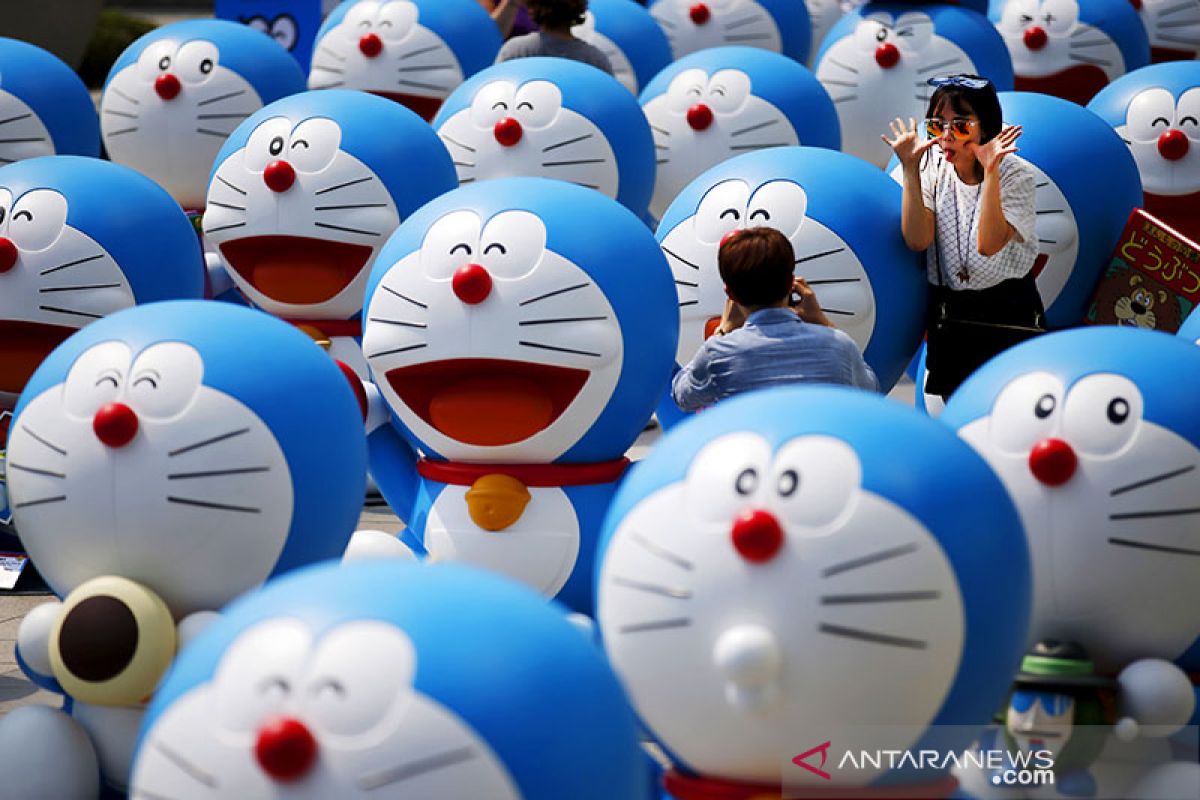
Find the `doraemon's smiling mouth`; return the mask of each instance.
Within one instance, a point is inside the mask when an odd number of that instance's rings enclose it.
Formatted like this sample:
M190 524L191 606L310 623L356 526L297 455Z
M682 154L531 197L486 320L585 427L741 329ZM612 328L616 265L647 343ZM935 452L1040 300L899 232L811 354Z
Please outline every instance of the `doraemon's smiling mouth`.
M774 18L763 6L753 0L708 0L702 3L691 0L664 0L653 5L651 12L668 38L675 60L699 50L726 45L746 45L778 52L782 52L782 37Z
M327 302L346 289L362 271L374 253L374 247L349 243L304 237L268 235L231 240L222 244L220 250L230 266L257 291L274 300L291 305L309 305Z

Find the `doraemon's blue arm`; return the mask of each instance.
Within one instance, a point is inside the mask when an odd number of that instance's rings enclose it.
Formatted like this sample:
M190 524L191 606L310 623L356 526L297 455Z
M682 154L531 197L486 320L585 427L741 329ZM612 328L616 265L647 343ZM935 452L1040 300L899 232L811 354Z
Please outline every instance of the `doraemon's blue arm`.
M368 450L370 470L384 497L397 516L407 524L411 524L413 510L417 500L420 480L416 467L418 455L405 438L400 435L392 425L381 425L368 435Z

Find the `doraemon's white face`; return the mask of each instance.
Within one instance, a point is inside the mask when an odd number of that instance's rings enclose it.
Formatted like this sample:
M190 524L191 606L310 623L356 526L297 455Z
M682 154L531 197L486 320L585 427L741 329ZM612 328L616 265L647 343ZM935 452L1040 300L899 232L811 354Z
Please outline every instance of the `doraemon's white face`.
M464 79L463 71L454 52L446 42L430 29L420 24L418 6L409 0L361 0L352 6L340 23L326 32L315 47L308 83L310 89L343 88L364 90L399 102L431 120L441 103Z
M1021 77L1047 77L1074 68L1100 68L1110 81L1125 72L1124 58L1115 42L1102 30L1079 20L1080 10L1077 0L1008 0L1003 8L1001 20L995 25L1004 39L1013 61L1014 72Z
M642 107L651 127L657 152L657 178L649 210L659 219L681 190L696 177L712 166L740 154L770 147L802 144L795 129L783 112L769 102L753 94L750 77L739 69L722 69L710 75L703 69L687 69L675 77L664 94L654 98Z
M1069 279L1076 264L1079 246L1079 233L1077 221L1068 200L1056 183L1036 165L1031 164L1035 177L1035 201L1036 223L1035 232L1039 245L1039 251L1034 263L1034 271L1038 290L1044 304L1047 308L1056 300Z
M1143 397L1137 386L1122 374L1096 372L1067 387L1050 373L1034 372L1015 378L1000 391L988 415L963 426L958 433L987 459L1006 485L1021 514L1031 549L1035 592L1031 641L1053 638L1081 643L1104 669L1114 669L1142 657L1174 658L1188 648L1200 633L1200 606L1186 601L1200 580L1200 548L1197 543L1195 498L1200 490L1200 451L1176 433L1143 417Z
M755 0L705 0L699 3L692 0L661 0L651 7L650 11L667 36L675 60L701 49L732 45L750 46L782 53L782 40L778 26L770 12Z
M207 40L176 41L164 40L149 44L134 63L113 76L101 98L101 132L110 159L145 174L167 190L184 208L202 208L210 171L220 147L240 122L262 106L261 98L247 79L221 64L218 46Z
M1166 88L1148 88L1137 95L1128 105L1125 123L1116 129L1129 146L1138 168L1144 191L1150 194L1173 196L1200 192L1200 87L1186 90L1178 99Z
M1200 57L1200 0L1140 0L1135 4L1148 34L1155 61L1192 59Z
M616 156L603 131L592 121L575 111L563 107L562 89L551 81L537 80L518 85L507 81L491 81L478 89L470 106L448 118L437 131L453 158L460 183L512 176L546 177L583 185L615 199L619 189L619 175Z
M636 96L640 90L636 74L629 59L623 51L608 37L596 30L595 18L593 12L589 10L586 13L584 22L571 28L572 35L598 48L608 59L613 70L613 76L632 93Z
M183 342L160 342L135 355L123 341L109 341L92 346L76 359L65 380L31 399L10 431L8 458L9 491L22 540L51 586L62 596L87 579L102 575L119 575L144 584L167 602L176 619L196 610L215 609L266 579L283 549L292 518L293 490L289 468L277 440L260 418L236 398L203 384L204 364L199 352Z
M869 277L853 251L837 233L806 214L808 195L799 184L786 180L772 181L753 189L745 181L734 179L718 183L705 194L694 215L684 220L667 234L661 245L671 267L680 302L681 327L676 361L685 365L697 351L724 309L726 296L716 263L721 239L739 229L762 226L777 228L789 238L796 256L796 274L805 278L815 291L826 314L864 350L869 341L875 324L875 300Z
M11 163L21 160L55 154L54 144L47 128L31 107L18 97L0 88L0 165Z
M550 462L569 449L590 429L613 395L623 362L623 339L616 315L603 291L582 267L547 247L547 227L541 218L527 211L506 211L484 221L473 210L450 212L430 226L420 249L390 267L366 308L363 348L376 382L392 411L421 442L451 460L478 461L498 458L520 462Z
M923 117L933 87L927 85L928 79L942 74L971 73L977 71L968 55L952 41L936 34L932 20L926 13L915 11L895 15L885 12L871 13L858 22L853 33L833 43L816 66L816 76L829 93L837 108L842 132L843 150L882 167L886 165L893 152L878 136L894 118Z
M218 246L239 289L257 306L282 317L305 319L345 319L358 314L373 258L400 221L394 201L383 182L366 164L340 148L342 132L338 124L327 117L313 117L296 123L284 117L272 117L255 128L245 145L219 165L210 185L203 227L207 241Z
M755 433L737 431L712 440L694 457L684 478L644 498L621 521L602 564L599 583L598 618L608 654L641 718L669 750L702 775L737 780L778 783L780 764L795 755L797 744L823 735L850 749L905 748L918 738L936 714L956 676L964 640L964 612L954 571L933 534L908 511L864 486L860 458L843 440L823 435L798 436L776 449ZM866 784L880 774L866 769L854 775Z
M52 189L35 189L15 198L8 189L0 188L0 399L7 395L13 402L3 404L10 408L33 372L51 351L77 329L112 312L135 305L133 290L116 261L100 244L83 232L67 224L68 202L62 194Z
M177 698L146 733L134 769L131 794L133 800L290 797L297 798L488 798L492 800L519 800L521 794L489 745L455 712L414 686L419 656L411 639L400 629L380 621L365 620L343 623L315 639L307 625L296 619L274 618L247 629L223 653L211 679Z

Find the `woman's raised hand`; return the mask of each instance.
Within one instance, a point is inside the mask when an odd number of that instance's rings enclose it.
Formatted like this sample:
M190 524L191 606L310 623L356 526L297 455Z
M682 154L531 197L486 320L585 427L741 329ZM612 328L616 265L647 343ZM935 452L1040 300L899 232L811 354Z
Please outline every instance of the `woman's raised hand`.
M893 139L889 139L886 135L881 135L881 139L891 147L904 168L909 169L914 169L919 166L921 156L937 142L935 138L922 143L919 138L916 120L910 117L906 126L903 120L898 117L889 124Z
M992 173L997 169L1005 156L1018 151L1015 142L1022 132L1022 125L1006 127L1002 132L987 143L982 145L971 145L971 150L980 163L986 173Z

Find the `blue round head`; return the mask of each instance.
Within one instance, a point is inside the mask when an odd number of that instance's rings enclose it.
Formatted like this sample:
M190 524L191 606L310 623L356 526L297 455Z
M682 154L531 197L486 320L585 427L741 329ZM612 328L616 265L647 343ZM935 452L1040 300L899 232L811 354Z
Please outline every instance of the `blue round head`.
M644 7L628 0L589 0L586 21L572 29L572 34L596 46L608 57L616 79L636 96L660 70L666 67L673 59L670 45L661 27Z
M998 356L973 375L951 398L941 418L990 461L1020 509L1032 551L1035 582L1033 640L1051 638L1080 642L1102 669L1113 672L1138 658L1179 658L1200 636L1200 550L1196 546L1200 525L1194 502L1200 487L1200 421L1195 418L1193 398L1200 392L1200 349L1183 339L1157 332L1109 325L1044 335Z
M347 0L333 10L318 32L307 84L310 89L343 88L364 90L401 103L431 121L443 101L463 80L493 64L502 44L499 29L476 0Z
M22 539L49 585L61 596L92 576L111 574L141 582L162 596L177 619L197 609L215 609L275 574L342 554L357 521L364 489L366 461L361 412L340 368L303 333L258 311L211 301L174 301L130 308L90 325L59 346L33 374L17 406L8 444L9 489Z
M661 26L669 41L675 58L679 59L701 50L733 45L747 46L783 54L801 64L806 63L811 42L811 23L804 3L791 0L711 0L705 3L695 3L691 0L657 0L649 5L651 13Z
M101 128L106 149L111 159L136 169L160 183L186 208L202 208L213 161L225 138L246 118L264 105L304 89L304 77L297 62L272 38L245 25L223 20L197 20L167 24L139 38L124 51L110 70L101 99Z
M679 192L701 172L734 156L760 149L793 145L838 149L841 141L838 113L824 88L807 68L781 55L747 47L723 47L687 55L657 75L639 97L652 130L658 152L658 170L650 212L659 219Z
M1177 332L1177 336L1194 344L1200 344L1200 315L1189 315L1184 321Z
M517 463L603 461L620 458L641 431L669 378L678 329L675 295L669 270L653 236L631 211L594 191L544 178L508 178L460 188L428 204L401 225L380 253L367 286L363 348L372 372L397 424L424 453L450 460Z
M778 782L781 768L807 743L830 740L849 751L966 745L1004 697L1026 644L1031 580L1028 555L1017 512L986 463L944 426L885 398L842 387L792 387L751 393L726 400L671 430L625 479L606 516L597 562L598 617L607 652L641 718L684 770L704 776L762 784ZM833 758L826 768L839 788L893 780L886 768L839 771ZM802 785L804 769L787 767L785 785ZM963 726L934 732L933 725Z
M390 233L420 206L457 185L451 157L430 126L408 109L378 96L345 90L303 92L271 103L240 124L218 153L212 174L204 222L206 241L217 246L238 289L256 305L283 318L344 320L360 313L364 287L374 258ZM279 181L282 173L291 176L286 184Z
M908 3L869 3L847 14L830 30L817 57L815 72L836 105L843 133L843 150L883 167L893 152L879 137L896 117L923 119L934 87L928 85L929 78L958 73L976 74L988 78L999 92L1013 88L1012 62L1001 37L983 15L966 7L944 4L915 6Z
M900 233L901 189L881 171L852 156L816 147L774 148L738 156L705 172L681 192L663 216L657 236L675 276L680 305L681 327L676 363L687 364L704 341L706 322L722 313L726 297L716 262L721 238L736 229L766 225L782 231L792 244L796 259L796 274L808 280L831 321L855 340L879 379L881 389L887 392L901 375L923 334L926 287L921 255L906 248Z
M462 183L508 176L546 177L571 182L601 191L641 216L646 211L654 186L655 148L650 129L636 99L611 76L591 66L566 59L534 57L509 60L482 71L463 83L448 99L432 124L453 156Z
M96 157L100 155L99 121L86 86L71 68L54 55L36 46L14 39L0 38L0 165L44 155L75 155Z
M198 771L219 776L222 793L259 797L368 797L373 789L431 800L477 797L492 800L646 800L649 781L635 722L617 682L597 647L568 622L561 607L516 584L484 572L453 564L424 565L392 562L317 567L281 579L234 604L181 654L156 695L144 722L133 777L133 792L171 793L196 779L163 753L185 752ZM313 742L314 754L285 781L271 778L271 723L281 716Z

